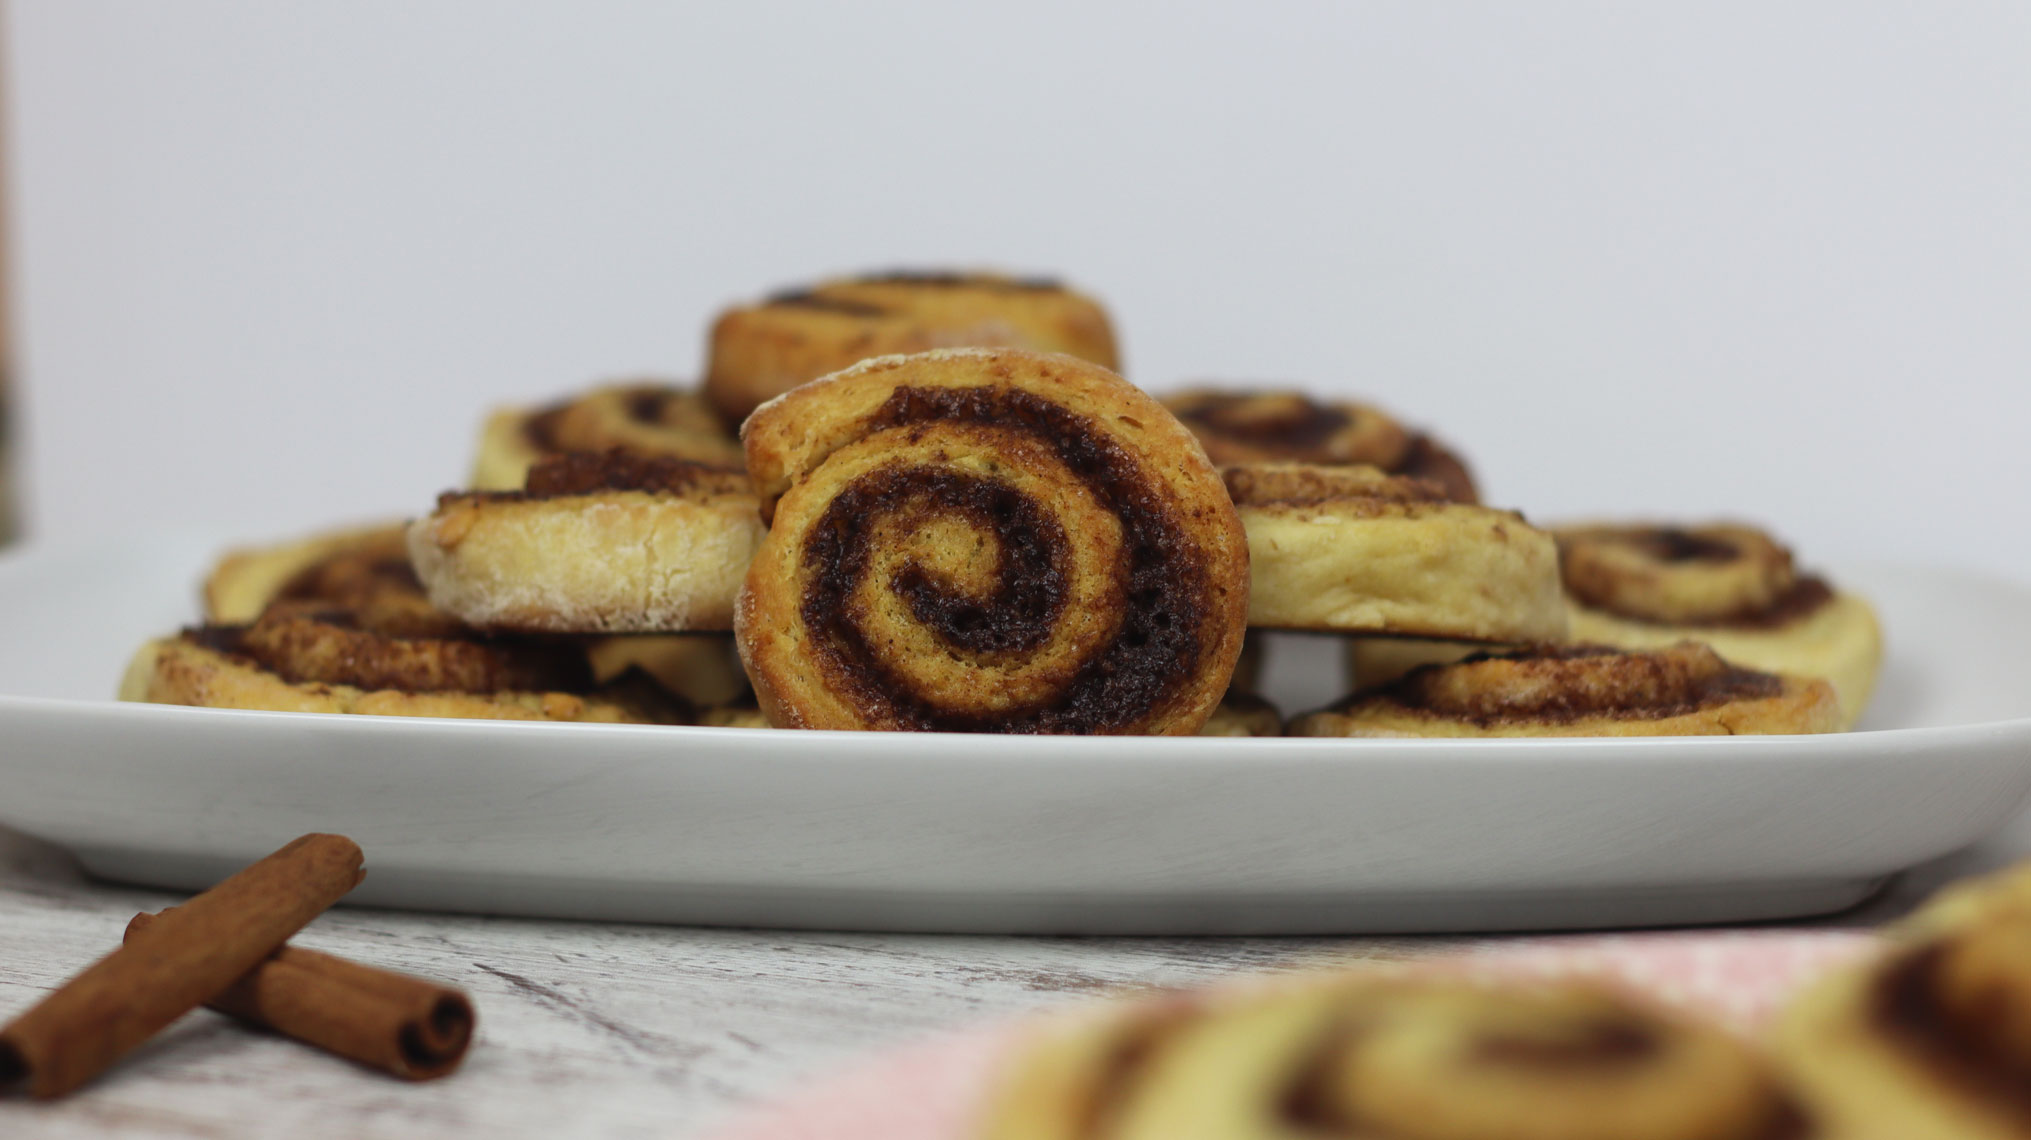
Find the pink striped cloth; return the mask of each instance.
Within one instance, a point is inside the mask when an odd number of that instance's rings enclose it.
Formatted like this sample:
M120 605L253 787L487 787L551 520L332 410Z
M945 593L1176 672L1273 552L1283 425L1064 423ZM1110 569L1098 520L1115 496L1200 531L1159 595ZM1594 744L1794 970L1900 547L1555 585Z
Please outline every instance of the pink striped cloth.
M1856 956L1870 944L1869 935L1853 931L1735 930L1692 933L1642 933L1518 938L1448 950L1424 960L1429 966L1491 977L1603 977L1746 1031L1754 1031L1805 981L1832 965ZM784 1101L752 1111L715 1136L714 1140L967 1140L982 1095L1003 1054L1021 1037L1022 1020L954 1033L895 1052L817 1082Z

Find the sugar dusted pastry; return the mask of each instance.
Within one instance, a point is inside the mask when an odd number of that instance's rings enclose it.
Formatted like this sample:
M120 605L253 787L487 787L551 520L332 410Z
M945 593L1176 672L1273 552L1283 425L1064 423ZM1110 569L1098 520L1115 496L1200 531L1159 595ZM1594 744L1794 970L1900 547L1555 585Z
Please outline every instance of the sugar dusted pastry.
M1223 468L1226 485L1247 531L1252 575L1249 624L1256 627L1501 641L1535 641L1562 638L1567 625L1553 540L1514 513L1452 501L1439 485L1370 468L1282 464L1245 464Z
M1811 987L1785 1012L1777 1037L1779 1057L1814 1110L1849 1140L2024 1140L2031 1135L2031 865L1951 888L1891 932L1886 948L1865 963L1842 970Z
M1646 649L1688 638L1704 641L1733 663L1761 670L1827 678L1841 697L1843 728L1851 728L1869 703L1882 657L1882 634L1872 607L1861 597L1834 589L1825 579L1797 571L1791 552L1760 529L1735 523L1702 525L1612 524L1554 528L1571 606L1571 635L1575 640Z
M1064 1019L1036 1033L1007 1067L989 1097L975 1140L1647 1140L1806 1140L1821 1136L1761 1054L1723 1031L1598 985L1581 982L1500 986L1446 978L1391 975L1379 971L1124 1003Z
M1824 680L1773 675L1733 666L1702 644L1686 642L1659 650L1629 651L1586 645L1544 646L1472 656L1458 663L1420 667L1382 688L1361 690L1331 708L1297 718L1289 726L1290 735L1388 737L1623 736L1787 734L1837 731L1840 705Z
M618 451L555 456L531 469L525 491L452 493L441 497L435 512L411 525L409 555L435 606L478 628L532 632L660 632L728 629L743 573L765 530L745 475L673 459L640 457Z
M1071 357L1005 349L961 349L871 360L797 390L757 410L743 428L750 473L772 527L749 571L736 619L736 636L765 715L782 727L1068 733L1195 733L1226 691L1241 645L1247 601L1247 551L1239 522L1215 472L1190 434L1156 402L1106 369Z
M798 385L871 357L959 346L1007 346L1074 355L1114 370L1119 367L1114 335L1105 312L1097 302L1054 281L978 272L894 272L831 280L776 294L757 304L738 306L723 312L712 328L706 389L717 409L736 424L758 405Z
M530 468L544 458L567 452L604 452L616 448L634 455L677 459L738 472L743 462L735 433L697 390L664 383L638 382L601 386L548 406L532 409L498 409L485 420L471 485L475 490L512 490L521 488Z

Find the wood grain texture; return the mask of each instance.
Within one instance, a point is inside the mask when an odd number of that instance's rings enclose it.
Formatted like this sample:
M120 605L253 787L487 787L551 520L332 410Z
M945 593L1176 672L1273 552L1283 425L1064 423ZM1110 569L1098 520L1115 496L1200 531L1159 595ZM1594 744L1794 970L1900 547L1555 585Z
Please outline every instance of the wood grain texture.
M308 927L297 944L464 987L480 1010L480 1034L461 1073L431 1085L407 1085L201 1010L175 1025L77 1098L52 1105L0 1101L0 1132L13 1140L69 1140L82 1137L325 1138L514 1136L677 1137L701 1135L739 1108L887 1046L1117 988L1180 985L1236 974L1427 950L1461 940L1425 938L1297 939L1082 939L814 933L534 921L339 908ZM176 903L177 896L89 882L55 849L0 828L0 1017L19 1010L115 944L132 914ZM1843 923L1871 923L1902 912L1941 882L2031 856L2031 816L1988 843L1921 869Z

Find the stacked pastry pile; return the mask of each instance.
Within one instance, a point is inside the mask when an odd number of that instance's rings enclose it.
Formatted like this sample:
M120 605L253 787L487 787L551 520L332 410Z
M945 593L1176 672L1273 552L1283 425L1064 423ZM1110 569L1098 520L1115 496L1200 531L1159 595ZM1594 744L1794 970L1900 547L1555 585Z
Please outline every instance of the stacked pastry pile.
M1869 954L1810 983L1752 1037L1598 980L1496 981L1429 966L1349 972L1090 1007L1034 1033L1005 1066L972 1134L984 1140L1159 1140L1330 1137L1370 1140L1634 1140L2020 1140L2031 1131L2031 867L1951 890L1896 928Z
M1852 726L1866 700L1881 649L1868 605L1794 569L1784 548L1747 527L1596 526L1549 532L1480 502L1466 463L1448 447L1372 405L1319 403L1301 393L1187 390L1160 402L1121 378L1107 315L1090 299L1052 283L980 274L890 274L826 282L727 311L715 322L703 389L647 384L600 388L547 408L498 412L485 425L472 491L442 495L432 513L402 528L346 533L227 557L207 583L207 624L145 647L122 688L127 699L304 711L944 731L1276 735L1284 724L1254 688L1246 629L1318 630L1347 637L1358 689L1343 703L1292 722L1303 735L1519 735L1812 732Z

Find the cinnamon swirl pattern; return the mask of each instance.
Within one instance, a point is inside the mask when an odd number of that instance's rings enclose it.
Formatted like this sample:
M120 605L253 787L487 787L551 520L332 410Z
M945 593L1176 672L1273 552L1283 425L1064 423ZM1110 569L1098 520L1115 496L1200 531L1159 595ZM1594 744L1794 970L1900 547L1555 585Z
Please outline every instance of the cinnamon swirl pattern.
M1337 706L1298 718L1290 727L1291 735L1387 737L1416 736L1449 737L1799 734L1836 731L1840 707L1831 687L1823 680L1772 675L1730 665L1702 643L1684 642L1658 651L1622 651L1594 645L1540 646L1512 652L1474 655L1456 664L1423 666L1384 688L1359 691Z
M1119 365L1111 324L1100 304L1051 280L1008 277L992 273L892 272L827 281L774 295L758 304L731 308L718 318L712 329L706 389L716 408L731 422L738 423L758 405L798 385L871 357L961 346L1008 346L1071 354L1115 370Z
M1891 946L1871 961L1829 977L1803 995L1786 1014L1778 1032L1779 1054L1815 1111L1839 1127L1841 1136L1870 1140L1929 1137L1963 1140L2023 1140L2031 1135L2031 866L1950 889L1892 932Z
M400 583L411 579L401 522L334 530L271 546L236 548L225 553L206 578L201 589L206 621L214 623L241 624L253 621L277 597L326 596L331 590L348 588L343 579L350 577L358 584L377 579Z
M499 630L596 633L727 630L742 576L764 530L745 475L679 460L614 451L555 456L531 468L524 491L449 493L441 497L435 512L410 526L409 555L435 606L476 627Z
M1566 620L1553 541L1514 513L1451 501L1437 484L1357 466L1250 464L1224 468L1226 486L1247 530L1252 571L1249 625L1259 627L1400 635L1501 642L1557 639L1565 634Z
M1867 706L1882 658L1882 633L1872 608L1859 596L1834 590L1826 580L1796 570L1791 552L1760 529L1736 524L1677 526L1646 524L1570 526L1552 529L1559 546L1573 639L1632 648L1653 648L1689 638L1705 642L1731 662L1758 670L1828 678L1841 699L1843 728L1852 727Z
M1130 1005L1046 1035L1021 1056L990 1100L981 1140L1506 1140L1802 1140L1820 1134L1762 1056L1724 1032L1586 982L1502 987L1451 979L1399 977L1375 973L1236 994L1213 994Z
M248 623L213 623L144 646L131 663L121 686L121 699L200 706L285 711L478 718L683 723L689 716L684 704L635 671L597 687L579 646L495 639L479 635L430 606L400 553L399 532L389 530L305 567Z
M1299 391L1192 388L1163 397L1164 404L1192 430L1216 465L1279 463L1315 465L1363 465L1436 482L1452 502L1478 503L1477 489L1464 461L1427 435L1411 431L1382 408L1351 401L1321 402Z
M546 457L565 452L602 452L617 448L639 456L666 457L733 471L741 469L742 457L738 439L699 392L669 384L643 382L598 387L572 398L539 409L502 409L487 417L470 485L477 490L510 490L522 488L529 468Z
M734 627L763 711L779 727L1064 733L1196 733L1226 689L1241 645L1247 601L1247 551L1241 528L1217 476L1190 435L1160 405L1109 371L1070 357L1004 349L962 349L872 360L795 391L758 410L743 427L750 473L772 527L749 572Z

